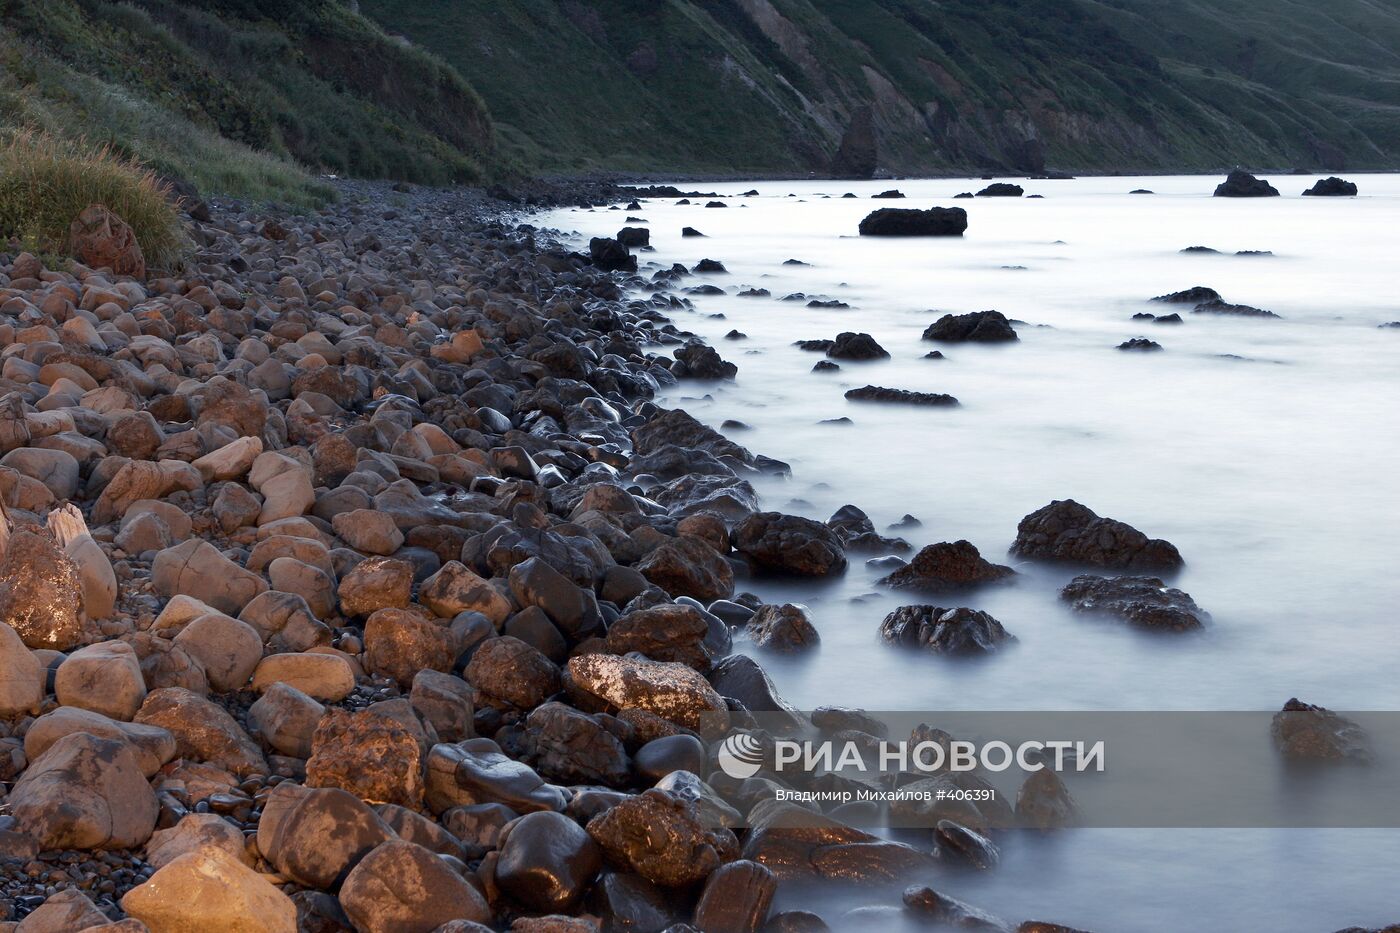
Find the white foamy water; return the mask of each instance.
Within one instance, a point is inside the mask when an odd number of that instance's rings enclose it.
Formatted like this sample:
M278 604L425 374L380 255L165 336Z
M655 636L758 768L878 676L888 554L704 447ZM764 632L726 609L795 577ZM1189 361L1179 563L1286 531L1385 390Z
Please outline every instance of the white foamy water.
M880 530L909 512L924 524L900 532L916 546L964 537L1001 563L1021 517L1056 498L1072 498L1179 546L1188 567L1173 580L1215 617L1205 636L1164 639L1069 614L1056 597L1073 570L1024 564L1014 585L988 589L956 601L992 612L1020 641L1012 649L973 664L896 651L880 643L876 629L888 610L921 598L882 589L859 555L842 579L812 586L741 581L767 600L805 602L822 636L821 650L793 660L756 653L790 701L801 707L836 704L876 709L1276 709L1292 695L1337 709L1399 710L1400 548L1400 330L1376 327L1400 319L1394 258L1400 254L1400 175L1359 175L1360 198L1299 198L1314 177L1271 176L1283 198L1211 199L1216 177L1099 178L1021 182L1037 199L950 199L987 183L968 179L861 183L817 181L685 185L732 195L757 187L760 197L729 197L727 210L653 199L642 206L656 252L640 254L643 264L721 260L730 272L687 279L726 287L727 296L694 296L695 311L673 315L678 326L703 336L740 368L735 382L683 384L660 399L718 427L728 418L751 426L725 433L753 450L791 463L792 478L756 481L766 507L824 519L846 502L862 507ZM1400 833L1382 831L1082 831L1035 844L1011 839L996 873L950 879L945 888L1013 919L1037 916L1100 930L1328 930L1400 920L1394 873L1400 862ZM857 222L874 208L936 205L966 207L970 224L965 238L858 239ZM919 336L939 315L994 308L1018 321L1019 343L987 346L925 343ZM809 372L820 357L791 344L848 330L872 333L892 359L842 365L834 375ZM1283 316L1278 320L1197 315L1145 299L1198 284ZM928 409L847 402L843 391L867 384L954 394L961 407ZM555 211L542 222L586 237L615 234L623 212ZM846 301L850 309L813 309L778 298L794 291ZM1177 327L1130 320L1134 313L1179 310L1186 321ZM1137 335L1161 342L1162 353L1120 353L1115 345ZM895 186L907 199L872 202L868 195ZM770 289L772 298L736 297L747 286ZM1221 255L1181 254L1191 245L1216 247ZM698 227L707 239L681 238L684 225ZM1235 256L1237 250L1272 250L1273 256Z

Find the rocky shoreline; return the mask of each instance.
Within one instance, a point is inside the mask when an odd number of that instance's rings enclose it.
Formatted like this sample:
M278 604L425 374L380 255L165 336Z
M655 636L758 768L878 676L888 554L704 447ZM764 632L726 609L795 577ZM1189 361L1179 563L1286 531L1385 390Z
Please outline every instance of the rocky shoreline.
M753 787L725 786L754 805L741 815L719 795L711 717L742 724L747 711L789 711L759 663L732 649L741 628L762 648L800 652L820 638L798 606L768 606L740 589L748 576L840 574L850 550L889 555L909 545L879 536L857 508L823 522L761 509L750 478L786 467L651 399L678 378L731 376L734 367L668 319L686 300L627 272L628 248L611 240L578 254L480 194L347 183L342 201L310 216L267 214L216 201L191 227L195 254L180 274L137 280L86 269L51 270L29 253L0 254L0 497L0 912L0 931L359 931L826 930L826 922L807 911L771 911L781 882L868 884L870 906L831 923L869 927L900 916L927 923L1044 933L1069 929L1046 922L1008 923L940 893L939 851L991 852L980 832L950 823L923 847L886 840ZM1172 571L1182 560L1172 546L1066 500L1027 516L1014 547L1019 556L1119 570ZM1207 617L1184 593L1143 577L1078 577L1075 606L1153 628L1188 629ZM909 606L885 637L948 653L984 650L1012 637L985 612ZM891 584L945 593L1009 576L961 542L925 547ZM592 202L624 194L602 187L547 190L523 199L534 204ZM1028 791L1026 814L1055 810L1057 787Z

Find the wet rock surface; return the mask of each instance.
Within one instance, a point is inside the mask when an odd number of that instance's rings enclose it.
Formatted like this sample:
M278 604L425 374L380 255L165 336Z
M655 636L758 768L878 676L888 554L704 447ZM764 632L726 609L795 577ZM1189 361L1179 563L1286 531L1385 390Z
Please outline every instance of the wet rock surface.
M891 587L914 589L930 592L945 592L971 589L983 585L1006 581L1015 575L1015 571L1008 567L987 561L975 546L965 540L954 542L944 542L923 547L909 563L883 578L880 582Z
M922 649L936 654L953 655L971 655L995 652L1016 640L995 618L983 611L966 608L946 608L924 605L900 607L888 615L880 625L880 635L885 641L899 646Z
M1235 169L1229 173L1226 179L1217 186L1214 192L1215 197L1270 197L1279 195L1279 191L1266 181L1240 169Z
M945 314L923 331L923 339L944 342L971 342L990 343L1015 341L1019 339L1010 321L1000 311L988 310L957 315Z
M1107 615L1141 628L1159 631L1185 631L1201 629L1209 622L1210 616L1183 591L1170 587L1160 578L1145 576L1120 576L1111 578L1094 575L1078 575L1061 590L1061 598L1077 612Z
M1064 562L1127 570L1177 570L1185 563L1174 546L1163 539L1152 539L1126 523L1102 517L1073 499L1056 501L1022 518L1010 553L1029 559Z

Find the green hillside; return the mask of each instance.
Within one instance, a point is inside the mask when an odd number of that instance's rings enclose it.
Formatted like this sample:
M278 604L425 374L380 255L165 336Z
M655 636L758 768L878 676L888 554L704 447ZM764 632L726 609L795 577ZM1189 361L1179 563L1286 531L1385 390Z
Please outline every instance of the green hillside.
M440 183L479 180L497 160L490 120L482 101L454 70L401 40L392 39L371 22L335 0L126 0L0 0L0 126L36 128L111 146L161 172L182 177L204 190L306 202L324 195L313 175L322 172Z
M879 167L890 172L962 170L1213 170L1232 165L1380 168L1400 163L1400 123L1394 113L1400 9L1393 4L1254 0L822 0L360 0L365 15L451 62L487 99L506 147L535 168L557 170L828 172L847 130L869 126L877 143Z
M1400 4L1367 0L920 0L61 0L0 0L0 136L24 127L103 145L210 192L311 203L327 196L321 173L439 183L492 180L526 171L704 174L1163 171L1215 171L1238 164L1261 168L1380 169L1400 166Z

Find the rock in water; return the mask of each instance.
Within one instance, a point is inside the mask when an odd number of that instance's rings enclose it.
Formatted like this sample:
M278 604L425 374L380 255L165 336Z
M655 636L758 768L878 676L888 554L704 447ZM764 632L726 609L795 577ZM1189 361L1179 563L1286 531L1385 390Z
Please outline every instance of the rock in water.
M732 530L732 544L735 550L748 557L761 567L806 576L823 576L843 571L848 564L837 535L826 526L811 519L774 512L758 512L747 517Z
M747 625L746 631L757 646L771 650L788 653L806 651L819 645L820 637L805 607L791 604L779 605L765 605L757 611Z
M1151 299L1156 302L1190 304L1197 305L1205 302L1222 300L1220 294L1212 288L1198 285L1187 289L1158 296Z
M605 271L616 271L635 272L637 268L637 258L631 255L626 246L615 239L609 238L595 237L590 240L589 249L590 258L594 265Z
M197 930L201 933L294 933L297 929L297 910L291 899L261 875L220 849L206 847L179 856L157 871L149 880L128 892L121 900L122 907L129 916L144 922L152 933L180 933Z
M1135 351L1142 352L1159 351L1163 349L1161 345L1156 342L1146 338L1140 337L1135 337L1120 344L1115 348L1121 351Z
M950 543L944 542L927 546L920 550L910 563L882 579L880 583L899 588L912 588L930 592L945 592L967 589L986 584L1006 580L1015 575L1015 571L1008 567L992 563L983 558L977 548L965 539Z
M1024 827L1045 830L1071 825L1075 820L1077 805L1058 775L1050 768L1043 768L1027 776L1017 795L1015 809L1018 824Z
M886 617L879 630L884 641L903 646L921 648L937 654L960 655L991 653L1016 640L997 620L985 612L966 608L946 608L924 605L900 607Z
M1019 197L1024 194L1024 190L1021 186L1010 183L997 182L987 186L976 192L976 197Z
M843 332L837 336L830 347L826 349L826 355L832 359L855 360L868 360L889 358L890 354L869 334L863 333Z
M1248 173L1237 169L1230 172L1226 180L1217 186L1214 192L1214 197L1265 197L1278 196L1279 192L1265 180L1259 179Z
M923 332L922 338L926 340L948 342L1007 342L1019 340L1016 332L1004 314L994 309L957 315L945 314Z
M1354 183L1332 175L1314 183L1314 185L1301 193L1305 196L1357 196L1359 187Z
M961 208L948 208L934 207L927 210L886 208L874 211L860 222L859 233L863 236L962 236L968 225L966 211Z
M903 898L906 912L922 924L951 928L975 930L985 933L1012 933L1012 927L999 918L973 906L947 895L943 895L926 886L911 886L904 891Z
M1247 305L1230 303L1217 299L1202 302L1194 308L1192 313L1201 314L1211 314L1227 316L1277 318L1281 317L1274 312Z
M1084 564L1114 569L1139 570L1176 570L1185 563L1176 548L1166 540L1152 539L1126 523L1101 517L1075 500L1057 500L1021 519L1011 554L1030 559Z
M846 399L854 401L864 401L887 402L932 407L951 407L959 405L957 398L946 394L922 392L870 385L853 389L843 393Z
M1190 596L1181 590L1169 587L1159 578L1147 576L1122 576L1110 578L1094 575L1078 575L1059 594L1075 611L1109 614L1142 628L1163 631L1185 631L1203 628L1210 616L1195 603Z
M76 566L47 534L21 528L12 535L0 563L0 618L12 628L29 648L67 651L80 644L83 632L81 579Z
M1271 720L1271 738L1275 747L1284 758L1293 761L1341 761L1368 762L1372 758L1366 733L1354 722L1326 708L1291 698Z

